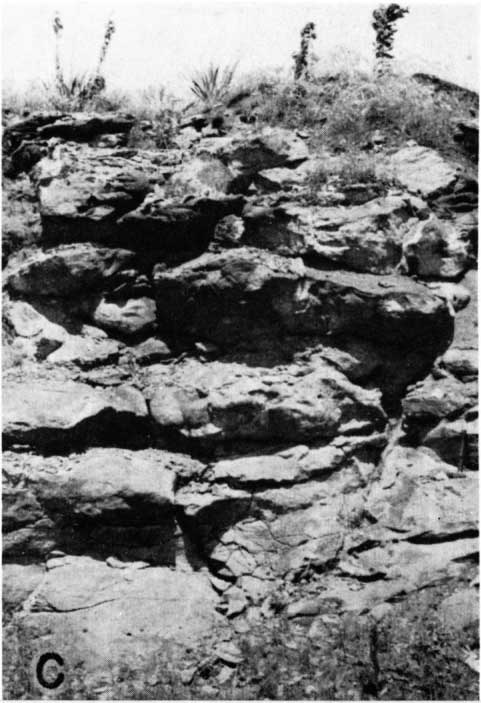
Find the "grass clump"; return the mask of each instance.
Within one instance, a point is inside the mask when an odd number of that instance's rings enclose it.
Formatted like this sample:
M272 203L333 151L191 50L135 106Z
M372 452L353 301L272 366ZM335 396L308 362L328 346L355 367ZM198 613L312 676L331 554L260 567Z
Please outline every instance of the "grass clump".
M124 108L136 117L137 123L130 132L128 145L135 148L154 149L166 149L175 146L175 138L178 133L178 128L181 117L181 112L178 105L178 101L162 87L152 86L136 94L129 96L124 103Z

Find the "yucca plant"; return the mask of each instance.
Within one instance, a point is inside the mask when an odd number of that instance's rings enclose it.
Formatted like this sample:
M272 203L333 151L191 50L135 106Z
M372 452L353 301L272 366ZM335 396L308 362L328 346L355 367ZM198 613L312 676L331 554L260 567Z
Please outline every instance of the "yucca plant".
M227 101L237 65L228 66L223 69L212 64L206 70L193 76L190 87L191 91L199 101L203 103L205 108L209 110L225 105Z
M66 78L62 66L60 55L60 45L63 29L60 13L56 12L53 21L53 29L55 37L55 76L54 91L50 85L46 84L45 88L48 93L52 93L52 103L64 109L77 109L82 110L105 90L106 82L102 74L102 69L115 29L114 23L111 19L107 22L96 68L93 73L86 72L78 73Z

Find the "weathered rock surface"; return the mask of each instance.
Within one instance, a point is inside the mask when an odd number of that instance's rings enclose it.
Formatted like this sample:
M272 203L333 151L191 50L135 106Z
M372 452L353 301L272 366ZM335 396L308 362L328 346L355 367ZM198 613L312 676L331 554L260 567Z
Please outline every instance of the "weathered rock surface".
M218 194L213 193L209 196L173 197L155 194L148 196L138 208L127 213L119 220L119 225L122 229L124 240L130 241L134 232L135 248L154 252L159 256L184 252L199 252L205 248L213 235L216 224L227 215L240 215L244 205L243 196Z
M385 417L380 402L380 392L364 389L349 382L342 374L326 364L315 368L290 367L273 369L267 375L264 369L248 368L241 365L216 362L210 364L188 361L173 369L165 366L153 367L148 388L151 415L161 431L168 431L201 443L216 443L228 441L296 441L332 438L338 434L367 433L384 429Z
M9 125L5 131L4 139L14 145L25 139L39 138L46 139L53 137L59 137L63 139L75 141L90 141L103 134L125 133L130 131L135 121L132 116L115 113L109 114L92 114L81 112L68 115L57 112L42 112L32 114L28 118L15 121Z
M295 202L268 208L253 207L244 213L246 220L245 243L271 250L286 256L302 256L311 261L329 261L340 267L362 272L377 273L393 272L401 260L403 240L411 231L418 218L427 216L427 207L421 200L411 197L391 196L370 201L364 205L349 207L298 206Z
M384 436L375 434L370 437L357 437L335 440L328 446L312 450L305 446L293 447L276 455L260 455L215 463L205 477L217 482L211 492L205 493L199 483L192 483L179 490L176 501L184 508L186 529L197 537L211 561L211 566L219 576L230 579L237 576L237 587L244 589L249 600L256 601L266 595L264 581L282 577L293 578L309 565L316 569L336 560L352 521L362 520L363 490L376 460L384 444Z
M91 292L107 285L109 280L122 269L131 266L135 258L134 254L127 250L119 249L101 248L89 243L84 243L31 252L27 257L11 260L4 277L5 285L14 293L32 297L54 296L59 298L71 296L87 291Z
M366 504L366 510L374 517L378 524L403 534L405 538L437 541L446 537L469 532L475 533L477 528L477 475L458 471L455 466L441 462L433 451L423 448L415 448L398 446L388 455L383 464L380 480L374 484Z
M268 252L245 248L218 254L206 254L169 271L159 271L154 274L160 328L207 339L217 343L230 346L258 335L288 333L302 335L346 335L370 338L407 347L419 344L421 340L448 339L452 332L452 321L445 302L429 293L426 289L402 278L382 279L333 271L318 271L305 267L299 259L287 259Z
M444 194L453 188L459 177L459 170L454 167L440 156L434 149L413 145L400 149L391 157L390 166L397 181L411 192L418 194L424 198L432 198Z
M125 665L135 670L174 663L180 670L188 648L197 648L206 640L211 644L223 629L221 619L215 608L218 599L205 574L175 572L163 567L140 568L133 564L124 569L111 568L105 563L86 557L65 557L47 572L41 585L32 597L26 610L13 623L14 632L7 633L13 652L15 639L30 641L35 661L45 651L61 652L66 664L66 680L71 682L75 671L81 666L83 686L90 687L105 680L105 672L110 671L116 681ZM62 695L62 687L56 693Z
M20 444L42 447L64 447L79 444L97 444L102 442L125 445L146 443L148 433L146 405L141 393L137 389L127 386L108 390L93 388L85 384L70 382L16 382L10 383L6 379L3 389L3 429L5 445Z
M100 366L117 362L121 351L121 346L117 340L97 338L89 336L74 335L70 335L68 339L63 343L61 347L49 354L47 358L50 363L61 364L73 364L84 369L93 368Z
M407 435L412 442L424 445L434 450L441 459L460 468L478 469L478 422L477 399L478 388L476 380L468 380L464 383L452 376L447 376L438 380L431 377L413 387L403 400L403 426Z
M450 279L457 279L465 272L472 262L471 245L468 239L461 234L455 226L448 222L443 222L432 216L425 222L420 222L410 234L403 240L403 252L409 272L415 274L421 278Z
M165 160L158 154L130 149L121 150L95 149L88 147L59 145L53 152L51 157L43 159L36 167L34 176L39 190L39 199L44 241L50 245L89 241L118 246L121 238L117 221L123 214L138 207L155 186L165 182L165 173L171 173L172 156L166 156Z
M449 627L459 630L473 624L479 623L479 589L473 588L466 588L456 592L444 600L441 605L441 616Z
M175 517L175 490L177 486L203 473L203 465L187 456L156 450L132 451L128 450L97 448L78 455L41 457L31 454L19 454L5 451L3 465L3 550L5 559L26 558L44 559L55 549L70 554L90 554L98 558L116 557L125 560L147 559L150 563L175 565L178 550Z
M184 686L220 662L219 681L227 682L244 655L229 639L233 630L243 634L282 611L291 619L315 618L307 636L312 643L322 635L318 625L349 611L368 612L378 621L410 592L456 581L455 594L438 604L448 623L461 627L473 624L474 569L479 550L476 478L478 465L476 276L477 184L474 177L431 150L411 144L383 157L382 134L369 140L385 177L386 160L398 182L393 188L385 180L357 183L331 178L329 158L342 166L342 156L309 153L302 133L242 125L229 133L229 120L205 114L189 119L178 149L158 150L150 123L135 125L153 148L123 148L132 122L130 116L37 115L6 130L5 145L11 177L20 170L30 174L31 185L8 179L7 201L27 203L11 208L5 259L4 330L6 365L3 393L4 446L3 483L5 640L8 672L18 672L25 643L34 658L47 650L62 652L67 682L81 672L88 691L109 698L106 675L120 678L126 666L137 670L144 686L147 671L173 671ZM198 691L215 699L218 690L206 682Z
M155 300L147 297L138 298L116 301L110 301L104 298L100 300L93 313L92 319L94 323L100 327L115 333L126 335L134 335L140 333L144 333L152 329L155 325L157 317Z
M197 150L199 154L208 154L216 157L230 166L237 177L237 185L239 189L247 188L255 175L263 170L281 167L296 167L308 158L309 153L305 142L288 130L277 127L254 132L247 130L237 135L211 139L205 139Z

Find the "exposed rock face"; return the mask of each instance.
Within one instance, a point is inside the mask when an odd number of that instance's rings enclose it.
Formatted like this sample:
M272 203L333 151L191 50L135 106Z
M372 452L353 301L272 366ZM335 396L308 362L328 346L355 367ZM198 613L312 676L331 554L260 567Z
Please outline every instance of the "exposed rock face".
M439 461L435 453L428 449L398 446L389 454L384 463L382 475L380 481L375 483L367 501L366 508L379 524L388 529L398 531L411 539L415 537L434 540L455 534L456 529L460 533L477 530L477 514L476 493L477 475L463 473L451 465Z
M368 273L386 273L394 271L400 262L404 238L418 221L416 215L426 217L426 205L416 198L392 196L371 201L363 205L350 207L301 207L295 203L268 208L253 208L245 214L247 225L246 243L272 250L282 255L307 257L310 261L325 260L335 263L340 267Z
M470 265L471 246L468 238L459 232L458 228L448 222L444 223L432 216L428 221L419 223L412 233L403 240L403 251L409 270L422 278L451 279L457 279L465 272Z
M34 138L47 139L53 137L59 137L66 140L77 141L90 141L103 134L124 133L129 132L135 122L133 116L114 114L90 114L81 112L68 115L57 112L43 112L34 114L25 119L16 121L9 125L5 132L4 138L10 142L18 143L24 139Z
M319 157L310 157L304 139L288 130L241 127L224 137L202 116L185 130L181 148L169 150L126 149L122 144L132 124L130 116L55 115L37 115L6 130L12 173L24 168L36 190L28 207L16 209L18 241L6 252L4 322L3 438L4 598L6 605L9 671L20 666L14 655L27 642L35 657L46 650L63 652L67 677L80 666L89 685L102 687L106 672L128 666L143 672L167 663L189 681L186 660L201 665L204 652L232 669L243 659L231 635L282 610L288 618L303 620L332 612L371 612L375 620L410 593L442 581L470 581L477 553L477 355L475 247L477 234L476 182L433 150L411 144L388 156L400 187L388 191L364 182L306 197L309 177L319 168ZM465 585L439 606L450 623L456 606L466 607L466 622L472 622L472 588ZM21 229L35 215L32 241ZM315 619L308 638L319 637ZM11 180L8 198L19 195Z
M131 239L134 235L137 248L145 248L164 256L171 254L186 252L198 252L206 247L212 236L217 222L229 215L240 215L245 201L242 196L218 194L204 197L179 198L175 199L155 196L147 197L139 208L123 216L119 221L124 238Z
M110 302L104 298L100 300L93 314L93 319L94 323L101 327L114 332L127 335L131 335L148 331L153 327L156 321L156 304L153 299L145 297L130 300Z
M134 261L135 255L128 250L101 248L87 243L60 247L32 253L24 260L11 262L5 276L5 283L12 292L33 297L52 296L60 298L77 294L86 291L94 291L100 287L105 286L109 278L111 278L123 268L127 268Z
M76 146L61 146L54 150L51 157L43 159L37 166L34 174L38 187L44 239L47 243L52 244L92 241L114 246L120 239L117 221L124 213L137 207L153 189L155 185L165 181L164 171L171 172L167 163L162 169L162 158L149 153L145 154L134 150L122 150L116 151Z
M203 465L187 456L156 450L133 451L129 450L98 448L77 455L40 457L30 454L17 455L6 451L4 458L3 506L4 554L7 559L25 557L46 559L52 550L60 550L72 554L90 553L95 557L105 559L111 555L132 561L144 559L157 564L175 565L178 550L175 521L175 500L174 491L177 485L202 473Z
M205 140L197 149L198 154L207 154L215 156L225 163L230 165L237 177L237 187L241 189L247 187L255 175L264 170L281 167L296 167L308 158L309 154L305 142L290 131L277 127L275 128L266 128L259 132L246 131L237 135L216 139Z
M93 388L85 384L70 382L33 382L28 384L19 382L10 384L6 381L3 390L3 422L4 440L7 446L14 444L24 444L42 447L65 447L70 445L101 442L127 444L145 442L147 410L145 402L140 392L134 388L127 386L117 389L105 390Z
M411 192L418 194L424 198L432 198L448 192L453 188L459 177L459 171L442 158L435 150L415 145L403 148L393 155L390 165L397 180Z
M154 420L163 430L170 430L197 441L211 443L239 440L262 442L271 441L295 442L314 438L321 440L341 434L358 431L368 433L383 429L385 420L378 392L365 390L352 384L340 373L326 364L312 368L292 367L273 369L268 375L264 369L246 368L240 365L215 362L209 365L189 362L172 371L164 366L154 373L149 385L151 389L150 410Z
M445 303L428 293L426 289L401 279L379 281L375 277L350 276L344 272L318 271L306 268L299 259L286 259L270 253L244 248L218 254L207 254L170 271L160 271L154 275L160 325L171 331L176 330L229 346L258 334L342 335L347 334L368 338L375 334L378 339L408 347L419 342L420 338L449 337L452 322Z

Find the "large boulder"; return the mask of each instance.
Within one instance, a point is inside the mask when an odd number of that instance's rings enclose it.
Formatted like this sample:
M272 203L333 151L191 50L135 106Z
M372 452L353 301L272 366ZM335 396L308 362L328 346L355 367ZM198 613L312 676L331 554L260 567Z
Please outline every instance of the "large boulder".
M332 262L340 267L362 272L385 273L394 271L401 259L403 239L410 233L419 215L427 217L426 205L421 201L412 197L391 196L374 200L363 205L351 207L334 207L304 206L293 203L282 204L268 208L252 206L244 212L246 227L245 243L274 251L281 255L306 257L309 261Z
M177 193L171 196L168 188L164 191L160 190L146 198L138 208L127 213L118 221L122 231L122 236L126 242L135 240L135 249L145 251L149 251L158 256L173 255L188 252L192 255L201 251L206 247L213 236L216 224L228 215L240 215L245 202L243 196L225 194L214 189L207 196L195 194L202 189L193 183L189 190L188 183L181 194Z
M99 301L93 312L92 317L94 323L104 329L117 334L130 336L145 333L149 331L155 326L156 320L156 302L152 298L146 297L140 297L123 300L110 300L103 298Z
M63 345L70 336L62 326L49 320L28 303L20 300L11 301L5 295L3 309L3 322L6 330L10 334L4 335L4 350L12 352L17 358L42 360ZM7 345L7 340L11 343Z
M169 180L168 190L179 193L182 197L186 195L193 195L206 196L211 194L228 193L232 187L234 180L234 175L230 170L220 159L212 158L202 158L198 157L186 162L173 175Z
M38 186L39 201L44 241L51 245L84 241L92 241L118 247L120 239L118 220L123 214L136 208L159 183L165 182L165 174L172 170L168 163L162 169L162 155L134 150L114 150L62 144L56 147L48 158L42 159L36 167L33 175Z
M175 565L178 550L175 517L175 493L176 486L202 473L203 465L187 456L158 450L131 451L113 448L99 448L66 457L58 456L42 457L27 453L5 452L3 466L4 470L3 501L4 558L9 560L22 558L45 559L52 550L61 550L67 553L88 553L98 558L112 557L123 560L147 560L152 563Z
M203 139L197 150L198 155L207 154L218 158L229 166L236 175L236 185L239 190L246 189L256 174L263 170L281 167L296 167L308 158L309 152L305 142L289 130L278 127L267 127L259 131L245 130L227 137L219 138Z
M208 253L168 271L154 270L154 285L157 300L159 327L174 334L206 339L227 348L268 336L275 338L283 334L357 337L408 348L420 345L447 344L452 335L453 321L446 301L430 293L425 287L401 277L378 277L338 271L319 271L305 267L300 259L289 259L261 250L243 248L219 253Z
M20 444L42 447L54 447L63 448L78 445L96 445L104 443L108 445L133 446L145 444L148 438L147 409L145 401L139 390L127 385L120 388L101 389L77 382L56 380L48 381L23 379L22 381L5 382L3 389L3 433L5 446Z
M11 260L4 277L6 287L15 293L31 298L49 296L58 298L75 296L80 293L86 294L108 286L109 282L120 270L131 266L135 259L135 254L129 250L104 248L87 243L78 244L34 251L25 257L17 257Z
M414 274L421 278L450 279L458 279L473 262L470 240L450 222L444 222L432 215L427 221L420 222L405 238L403 242L403 253L409 273Z
M411 192L417 194L426 199L431 199L444 194L452 190L460 175L460 171L443 158L436 150L416 145L409 145L394 153L390 159L389 166L396 180Z
M146 393L150 401L150 411L161 432L207 445L228 442L285 442L328 439L339 434L383 430L385 419L378 391L364 389L349 382L344 375L327 364L319 364L313 368L298 366L272 368L268 374L263 368L251 368L238 364L215 362L204 364L194 361L187 361L173 368L163 366L151 367Z

